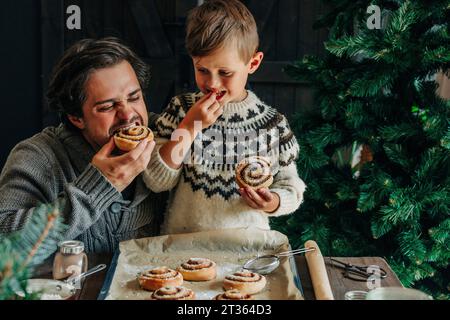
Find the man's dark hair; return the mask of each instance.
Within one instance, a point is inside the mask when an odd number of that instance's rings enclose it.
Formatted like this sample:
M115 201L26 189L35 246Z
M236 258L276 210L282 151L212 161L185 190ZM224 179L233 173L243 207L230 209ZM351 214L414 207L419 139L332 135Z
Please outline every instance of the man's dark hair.
M134 70L141 87L143 91L147 87L150 77L149 67L129 48L116 38L109 37L97 40L91 39L84 39L77 42L68 49L56 65L51 75L48 90L46 96L50 110L57 111L64 122L72 127L66 116L71 115L78 117L82 117L82 106L86 98L85 85L91 73L96 70L113 66L124 61L128 61Z

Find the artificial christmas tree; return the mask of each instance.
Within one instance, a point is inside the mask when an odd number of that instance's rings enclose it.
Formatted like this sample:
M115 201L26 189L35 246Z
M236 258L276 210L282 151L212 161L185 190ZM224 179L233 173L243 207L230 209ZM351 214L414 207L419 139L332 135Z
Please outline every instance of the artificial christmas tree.
M317 92L315 110L295 115L292 125L300 145L300 157L297 162L299 174L307 184L304 203L294 215L273 220L273 227L289 235L292 245L297 247L309 239L315 239L325 254L337 256L382 256L386 258L405 286L418 288L431 294L438 299L449 299L450 292L450 102L436 96L435 73L450 70L450 1L347 1L326 1L331 12L319 20L316 25L329 28L330 38L326 45L327 52L323 57L307 56L285 69L294 78L308 81ZM369 29L367 21L369 16L366 12L369 5L377 5L381 10L381 29Z
M67 230L67 226L62 223L63 218L60 214L63 201L58 201L53 205L48 205L42 204L35 209L32 216L27 222L21 230L9 235L0 234L0 300L13 299L35 299L40 297L35 294L28 294L25 289L27 285L27 279L31 277L34 267L45 260L45 259L57 249L57 244L62 238L63 233ZM18 297L17 293L25 293Z

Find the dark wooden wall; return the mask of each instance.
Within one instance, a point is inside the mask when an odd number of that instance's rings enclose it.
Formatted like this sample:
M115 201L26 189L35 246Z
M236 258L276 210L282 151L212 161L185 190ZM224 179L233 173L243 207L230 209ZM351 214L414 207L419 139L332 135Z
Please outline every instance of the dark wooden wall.
M11 100L10 119L19 118L28 115L29 123L23 134L10 135L6 144L2 145L0 152L0 168L13 145L24 138L38 132L48 125L56 125L59 121L55 115L47 110L44 97L51 71L55 63L67 48L79 39L115 36L120 38L131 47L151 66L153 75L149 88L146 93L149 109L158 113L166 106L171 96L189 90L196 90L191 62L184 48L185 20L188 10L197 5L198 0L10 0L6 0L2 6L2 35L6 33L7 47L2 46L2 51L6 51L9 58L0 60L8 70L21 72L16 77L0 80L9 84L8 93L22 97L22 99ZM306 54L321 54L323 50L323 42L326 38L326 31L313 31L312 25L317 15L325 11L320 0L243 0L255 17L258 25L261 41L261 50L266 54L261 68L250 78L249 86L266 102L274 106L289 117L295 112L312 106L312 97L311 90L303 84L296 82L283 73L281 68ZM66 29L67 7L74 4L81 8L81 30L70 30ZM27 96L28 100L23 101L23 81L29 84L26 90L33 90Z
M323 13L325 9L320 0L249 0L244 1L253 14L258 25L262 50L266 55L260 69L250 78L250 83L255 92L265 101L290 117L294 112L312 107L313 99L312 90L305 85L295 81L286 75L282 70L284 66L306 54L324 54L323 42L327 39L327 32L323 30L313 30L312 25L319 14Z
M43 80L43 87L46 88L51 70L57 58L71 45L78 40L85 38L100 38L108 36L114 36L120 38L127 44L145 61L150 65L152 76L149 88L146 93L149 109L158 113L165 106L172 95L184 88L188 82L185 77L190 75L188 67L188 58L184 51L183 45L185 12L179 12L178 3L186 4L192 2L190 7L195 6L196 1L168 0L41 0L41 14L43 18L42 40L43 44L42 50ZM69 15L64 12L69 5L78 5L81 10L81 30L68 30L65 26L65 20ZM55 121L54 116L44 108L44 125L50 124Z
M153 78L148 92L149 106L152 110L159 111L166 105L171 96L186 90L196 90L190 60L184 48L185 22L187 11L196 5L198 1L177 0L41 0L42 14L46 23L43 27L43 62L45 73L43 87L45 88L49 73L56 57L66 48L79 39L90 37L97 38L107 36L116 36L122 39L152 66ZM245 0L244 2L254 15L258 25L261 41L261 50L266 54L262 66L250 79L250 86L264 100L289 116L296 111L310 106L312 102L311 90L289 78L282 70L283 66L306 54L317 54L323 52L323 43L327 34L323 31L315 31L311 28L315 18L323 9L321 2L316 0ZM65 28L65 9L72 4L76 4L81 8L82 16L81 30L69 30Z
M0 149L0 170L2 167L11 149L20 141L31 136L41 130L42 108L41 98L42 92L40 77L40 31L39 2L34 0L20 1L9 0L1 2L0 17L0 68L1 72L0 77L0 134L1 138Z

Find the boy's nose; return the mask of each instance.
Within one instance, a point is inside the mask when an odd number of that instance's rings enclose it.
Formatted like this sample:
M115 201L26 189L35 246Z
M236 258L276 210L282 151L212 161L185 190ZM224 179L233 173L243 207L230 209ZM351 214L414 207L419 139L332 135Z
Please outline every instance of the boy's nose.
M212 77L207 81L207 85L208 89L212 91L216 89L216 90L220 89L220 83L219 79L216 78L218 77Z

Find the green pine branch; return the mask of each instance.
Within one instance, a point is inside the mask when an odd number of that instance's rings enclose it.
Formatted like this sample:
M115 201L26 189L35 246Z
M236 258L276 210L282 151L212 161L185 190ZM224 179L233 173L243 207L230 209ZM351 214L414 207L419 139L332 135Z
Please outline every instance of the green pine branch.
M62 202L56 202L54 206L50 205L41 205L36 207L31 218L26 223L22 229L12 234L0 236L0 300L11 299L18 299L17 292L26 293L23 298L28 300L36 297L28 294L26 292L26 280L31 276L34 266L42 262L51 254L56 250L58 242L62 240L62 237L67 228L62 222L62 217L60 214L63 204Z

